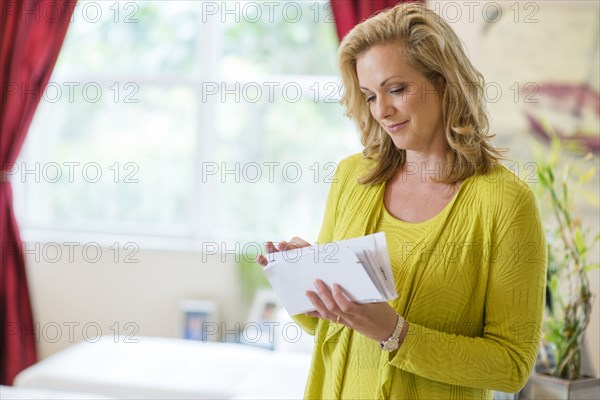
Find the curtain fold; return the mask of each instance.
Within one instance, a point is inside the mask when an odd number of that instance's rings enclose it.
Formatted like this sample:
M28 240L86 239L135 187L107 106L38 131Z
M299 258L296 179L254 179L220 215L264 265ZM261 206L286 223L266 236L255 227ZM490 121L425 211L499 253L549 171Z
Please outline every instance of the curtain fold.
M9 179L35 111L52 72L65 36L76 2L72 0L2 0L0 4L0 77L1 81L0 104L0 355L0 384L10 385L19 372L36 361L35 334L26 275L24 255L13 206L12 191Z
M334 0L330 0L335 21L339 40L341 41L346 34L356 25L381 10L392 7L401 2L415 2L415 0Z

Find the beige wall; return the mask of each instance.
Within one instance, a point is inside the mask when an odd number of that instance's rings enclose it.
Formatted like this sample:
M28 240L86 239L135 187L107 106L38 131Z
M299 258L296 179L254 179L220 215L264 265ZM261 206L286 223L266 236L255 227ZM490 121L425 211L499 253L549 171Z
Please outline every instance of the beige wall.
M34 320L37 324L37 345L41 359L85 338L93 340L99 326L103 334L113 335L117 329L123 334L174 337L178 336L179 304L183 299L200 299L213 300L218 303L221 322L226 322L228 330L238 321L244 321L248 311L240 295L241 291L234 256L228 255L224 263L218 255L204 258L201 253L178 251L141 250L134 256L138 263L124 262L125 254L122 249L115 263L113 250L103 246L101 259L95 263L84 260L82 246L73 247L73 258L69 259L69 246L61 246L62 255L58 260L54 249L40 242L38 253L34 244L26 243L30 252L27 256L27 270L34 315ZM91 248L88 257L96 257ZM73 326L70 339L69 325ZM87 330L82 329L88 323Z

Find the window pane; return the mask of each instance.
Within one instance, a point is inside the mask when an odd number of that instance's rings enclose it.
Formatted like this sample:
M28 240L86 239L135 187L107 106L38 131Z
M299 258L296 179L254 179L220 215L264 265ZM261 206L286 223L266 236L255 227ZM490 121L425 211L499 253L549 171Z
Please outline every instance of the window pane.
M78 2L57 65L61 71L71 73L132 74L146 76L157 73L178 74L192 74L196 68L195 54L197 43L198 20L200 11L200 2L176 0L178 1L128 1L124 2L106 1Z
M215 157L203 164L203 181L211 187L214 226L220 228L220 234L230 237L240 237L250 240L289 238L294 235L302 235L309 240L315 240L321 223L328 188L338 162L344 157L359 150L359 141L353 126L344 116L340 104L316 102L306 97L295 103L278 99L271 103L266 101L256 104L227 102L218 104L217 120L218 136L215 148Z
M329 183L339 159L360 149L354 127L343 115L343 110L337 102L339 83L335 82L337 41L329 2L210 2L180 1L79 2L52 79L38 108L27 141L19 176L14 177L16 193L25 197L20 215L24 227L192 237L196 243L207 238L257 240L301 235L314 241L319 229ZM24 168L35 173L22 175Z
M278 74L299 74L332 75L337 74L336 57L338 41L329 2L320 2L285 1L281 2L232 2L226 6L223 1L217 15L204 18L220 18L220 26L223 30L223 46L219 69L224 76L237 76L241 73L253 75ZM224 7L229 7L232 13L224 13Z
M75 226L84 222L87 226L155 224L182 225L189 221L193 182L193 165L195 146L195 99L193 90L182 86L164 86L110 83L105 85L97 84L103 94L95 103L75 94L72 102L66 94L55 102L42 101L36 114L28 140L35 143L43 143L43 152L31 156L26 164L30 170L39 163L39 184L29 175L25 181L31 193L37 193L27 218L36 225ZM120 88L120 101L115 101L116 87Z

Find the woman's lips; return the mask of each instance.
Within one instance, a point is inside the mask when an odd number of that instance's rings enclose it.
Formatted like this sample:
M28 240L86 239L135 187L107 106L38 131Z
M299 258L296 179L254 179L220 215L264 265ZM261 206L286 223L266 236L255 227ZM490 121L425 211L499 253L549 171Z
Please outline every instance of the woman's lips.
M398 131L408 123L408 120L401 123L389 125L387 127L388 131L392 133L396 133Z

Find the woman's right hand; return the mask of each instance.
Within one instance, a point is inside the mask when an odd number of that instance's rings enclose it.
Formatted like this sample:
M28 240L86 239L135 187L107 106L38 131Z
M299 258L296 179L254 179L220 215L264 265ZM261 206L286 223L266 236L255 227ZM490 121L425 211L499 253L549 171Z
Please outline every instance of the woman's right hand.
M280 242L277 247L270 241L266 243L265 248L267 254L283 251L291 250L297 248L307 247L311 245L310 243L298 237L293 237L289 242L283 241ZM265 267L269 263L266 257L262 255L259 255L256 260L261 266Z

